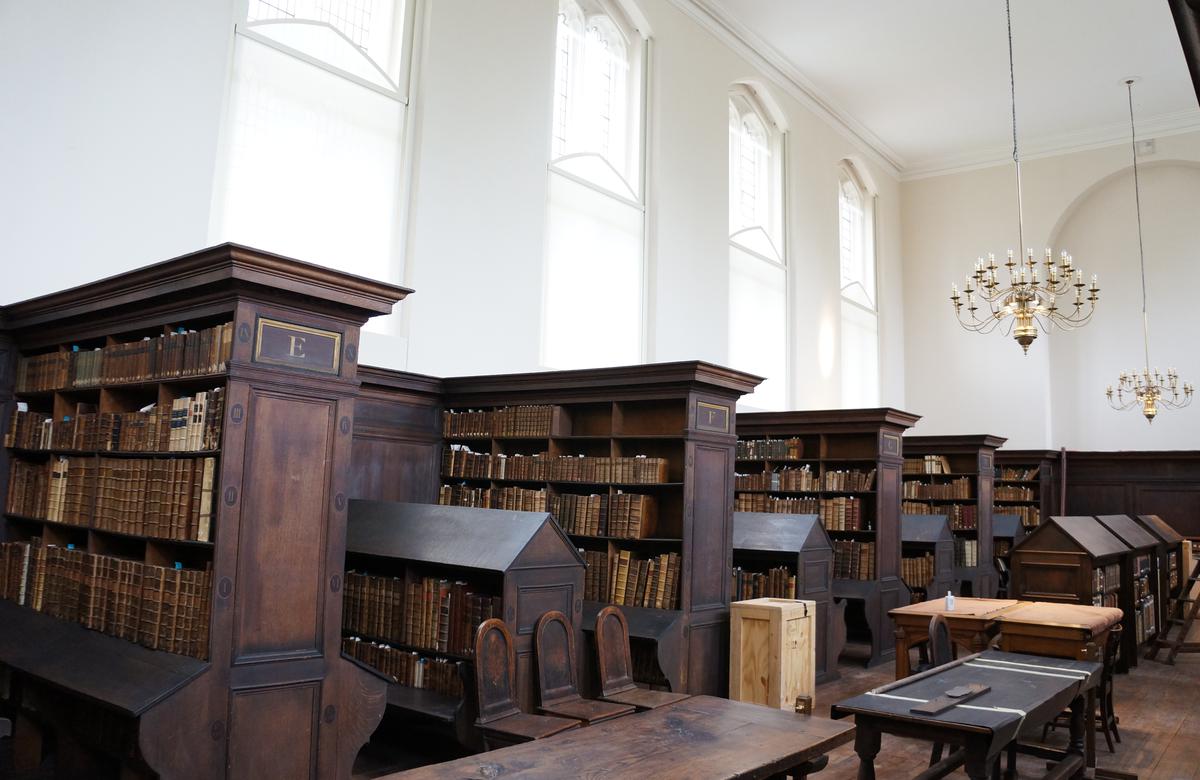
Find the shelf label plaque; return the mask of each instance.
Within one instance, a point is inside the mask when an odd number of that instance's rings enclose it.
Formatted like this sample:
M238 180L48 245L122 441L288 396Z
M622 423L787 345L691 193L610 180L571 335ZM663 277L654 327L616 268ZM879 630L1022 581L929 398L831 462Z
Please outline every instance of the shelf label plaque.
M340 372L341 333L260 317L257 323L254 356L255 362L336 375Z

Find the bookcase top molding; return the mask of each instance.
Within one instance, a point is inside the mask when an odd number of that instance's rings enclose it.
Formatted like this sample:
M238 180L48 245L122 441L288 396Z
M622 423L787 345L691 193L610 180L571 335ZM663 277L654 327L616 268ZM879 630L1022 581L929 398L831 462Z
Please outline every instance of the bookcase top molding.
M999 448L1006 442L1008 438L987 434L966 434L956 435L906 436L904 440L905 451L913 451L918 449L934 451L939 454L956 449L960 451L987 447L994 448Z
M365 322L368 317L390 313L395 304L410 294L411 290L237 244L225 243L82 285L4 306L0 312L0 320L6 329L21 330L74 319L93 318L169 305L177 308L199 300L236 299L240 297L263 297L271 301L289 301L304 306L332 307L342 315Z
M600 399L617 397L625 390L642 398L657 391L672 392L692 390L712 392L722 395L747 394L763 381L762 377L701 361L679 361L602 368L454 377L441 380L451 406L461 400L469 404L471 395L485 396L492 400L501 398L519 400L524 396L550 393Z
M827 424L843 431L849 426L860 424L867 426L890 425L903 428L911 428L921 419L920 415L889 407L876 408L767 412L742 412L738 414L738 428L740 433L753 433L763 428L801 424L808 426L816 426Z
M583 561L572 542L546 512L528 512L352 499L349 505L347 531L347 552L397 558L487 571L504 572L516 565L535 563L539 555L538 548L562 545L581 566Z
M1061 455L1061 450L1039 449L1011 449L1003 448L997 451L997 457L1009 462L1014 462L1020 460L1024 460L1033 461L1045 459L1056 459Z

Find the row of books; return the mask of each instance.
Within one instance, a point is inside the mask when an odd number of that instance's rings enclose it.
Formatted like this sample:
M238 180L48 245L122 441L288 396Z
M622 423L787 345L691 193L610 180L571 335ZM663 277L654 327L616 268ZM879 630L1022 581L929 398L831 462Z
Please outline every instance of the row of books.
M952 504L928 504L909 500L902 502L901 507L902 514L933 515L939 515L948 516L951 530L969 530L978 529L976 505Z
M839 579L859 580L868 581L876 579L875 558L875 543L843 540L833 540L834 556L834 578Z
M911 588L926 590L934 578L935 568L935 556L931 553L926 553L920 556L906 556L901 559L901 579Z
M816 514L826 529L830 531L850 531L873 530L870 518L864 516L862 498L842 496L820 499L812 497L783 498L752 493L737 493L735 497L735 511L798 514Z
M452 445L443 452L442 476L450 478L505 479L536 481L568 481L593 483L640 484L664 483L668 481L668 461L664 458L639 455L630 457L552 456L546 453L531 455L515 455L475 453L464 445Z
M163 567L79 550L37 543L16 542L0 544L0 597L57 618L78 623L87 628L141 644L146 647L203 659L207 657L210 608L210 575L208 571Z
M903 474L946 474L953 473L947 456L927 455L922 457L905 458L903 464Z
M758 598L773 598L796 599L796 576L785 567L770 568L766 573L749 572L740 567L734 567L731 576L731 588L732 600L746 600Z
M343 629L347 632L437 652L469 655L473 652L474 636L478 625L488 618L502 616L500 597L474 592L473 586L465 582L432 577L425 577L408 582L403 578L372 575L350 571L344 577Z
M996 538L993 542L993 555L998 558L1006 557L1010 555L1012 547L1012 542L1008 539L1002 539Z
M808 465L800 468L786 468L776 471L748 474L735 474L735 490L752 490L814 492L820 491L841 492L867 492L873 489L875 471L845 470L827 471L819 477Z
M562 494L552 499L553 513L563 530L573 534L637 539L653 537L657 529L657 503L652 496L638 494L618 493L613 495L603 494L582 495L572 494Z
M787 439L745 439L737 441L736 450L736 459L741 460L799 460L803 455L804 448L802 439L796 438Z
M60 456L41 464L14 458L10 467L10 484L7 511L12 514L126 534L166 539L210 542L216 474L216 458L134 459L102 457Z
M870 522L864 520L862 509L862 498L840 496L832 498L821 498L819 504L819 518L826 529L830 531L849 531L872 530Z
M917 481L904 481L902 487L902 498L923 499L972 499L972 479L968 477L960 477L945 483L930 484Z
M1101 567L1097 567L1092 570L1092 589L1096 594L1115 591L1120 587L1120 563L1111 563Z
M1037 498L1033 489L1026 487L1011 485L996 485L994 488L994 499L1004 501L1031 501Z
M791 514L819 514L819 499L812 497L781 497L771 496L759 493L735 493L734 510L740 512L761 512Z
M458 662L445 658L427 657L415 652L398 649L384 643L375 642L352 636L343 639L343 651L348 655L380 671L402 686L433 691L454 698L461 698L463 694L462 680L458 672Z
M1173 590L1179 586L1180 582L1180 558L1178 549L1168 551L1168 580L1169 588Z
M979 566L978 540L974 539L967 539L957 538L954 540L955 562L955 566L961 568Z
M500 488L482 488L465 485L450 485L444 484L440 487L438 503L442 505L538 512L549 512L549 497L546 489L529 489L512 486Z
M22 357L18 361L15 384L17 393L47 391L96 386L105 384L206 375L224 371L232 351L233 323L224 324L198 331L181 328L167 335L88 350L79 349Z
M444 438L536 437L550 437L554 406L547 405L523 405L490 410L451 410L443 412L442 431Z
M635 558L628 549L612 553L581 550L586 566L584 592L587 599L614 604L663 609L677 609L681 558L676 552L666 553L647 559Z
M993 505L993 515L1003 514L1004 515L1014 515L1019 517L1023 526L1028 527L1037 526L1040 522L1040 509L1036 506L997 506Z
M224 389L217 388L173 400L169 411L153 404L133 412L96 412L93 404L76 404L76 415L54 420L51 415L29 411L26 404L18 403L5 439L5 446L33 450L58 450L144 452L182 452L216 450L219 446L224 409Z
M1011 467L995 467L994 474L995 479L1000 479L1010 481L1032 481L1037 479L1040 471L1040 467L1027 468Z
M1120 608L1119 599L1119 594L1115 592L1105 594L1095 593L1092 598L1092 605L1099 607L1107 607Z

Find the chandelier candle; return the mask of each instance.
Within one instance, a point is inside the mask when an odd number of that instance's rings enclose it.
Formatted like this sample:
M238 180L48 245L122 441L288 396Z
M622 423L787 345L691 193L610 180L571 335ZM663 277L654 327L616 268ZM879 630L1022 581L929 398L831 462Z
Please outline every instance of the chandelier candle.
M1093 274L1090 285L1085 285L1082 271L1074 267L1071 255L1063 251L1056 265L1051 250L1047 247L1042 263L1045 272L1039 277L1039 266L1032 249L1026 249L1024 258L1017 260L1010 249L1004 266L1008 272L1007 285L997 279L998 268L994 254L989 254L986 262L980 257L961 294L956 284L952 286L951 300L959 323L968 331L987 333L999 328L1007 335L1011 334L1026 354L1040 331L1047 332L1054 326L1069 331L1088 322L1094 312L1099 290L1097 277ZM1013 158L1015 165L1019 246L1024 244L1021 175L1017 130L1011 15L1010 4L1006 1L1012 118ZM1060 308L1059 298L1070 303Z

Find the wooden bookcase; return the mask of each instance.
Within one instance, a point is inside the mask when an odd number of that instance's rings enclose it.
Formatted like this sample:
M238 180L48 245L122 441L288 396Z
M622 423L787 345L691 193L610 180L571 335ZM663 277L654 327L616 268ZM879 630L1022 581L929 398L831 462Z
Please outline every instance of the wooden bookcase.
M1054 450L1008 450L1001 448L995 454L993 514L1015 514L1020 516L1024 527L1035 527L1041 518L1063 513L1059 504L1061 471L1060 464L1061 452Z
M744 413L737 415L739 446L736 480L745 487L736 491L736 509L788 509L788 501L812 503L827 510L823 521L835 547L834 599L847 601L847 638L865 653L869 665L886 661L894 655L894 636L888 611L907 604L910 596L899 575L901 554L899 504L903 435L920 417L891 408ZM783 470L805 470L811 474L811 489L776 490L773 473L783 474ZM850 530L831 509L847 499L860 502L858 530ZM875 473L867 489L841 489L835 472Z
M1011 576L1011 565L1010 556L1012 548L1032 529L1025 526L1022 515L994 513L992 518L993 532L993 553L997 568L999 578L998 583L998 597L1006 597Z
M816 602L815 672L817 683L839 679L837 660L845 640L844 605L835 605L832 596L833 568L833 546L816 514L802 515L750 512L735 512L733 532L733 565L749 573L765 573L774 568L783 567L795 578L795 593L791 596L778 593L762 594L748 598L767 597L803 599ZM732 599L743 600L734 587Z
M84 462L111 457L126 489L109 484L100 500L94 483L68 480L72 524L45 521L46 513L5 513L0 542L31 542L51 550L67 546L132 565L205 571L211 589L189 595L201 638L192 657L145 647L11 602L0 603L3 621L0 661L12 674L11 704L20 710L15 736L23 756L40 754L43 735L52 730L60 766L86 766L97 775L120 770L123 777L214 777L295 776L349 777L353 759L382 715L385 684L378 676L343 658L340 651L341 594L346 501L359 329L369 317L387 313L411 291L236 245L226 244L75 288L3 307L0 313L0 433L7 432L17 402L62 424L64 416L133 412L152 404L169 409L172 399L220 388L225 398L219 438L204 452L110 452L95 438L93 451L20 449L0 452L0 492L8 509L12 463L38 466L62 455ZM124 520L149 515L132 500L144 490L119 466L133 458L172 464L200 457L214 458L209 539L163 539L163 526L122 525L120 533L101 526L99 501L116 500ZM223 361L202 350L197 362L167 370L166 353L191 336L167 335L229 324ZM54 354L67 371L46 382L17 387L18 359ZM129 583L119 595L84 594L94 607L127 603ZM103 355L107 373L88 376L86 360ZM77 586L55 596L64 605L80 590ZM158 503L158 515L172 521L176 512Z
M1128 515L1097 515L1096 519L1131 550L1122 571L1122 608L1125 613L1125 625L1122 634L1122 652L1129 668L1136 667L1143 647L1157 636L1160 596L1159 583L1160 577L1157 540L1150 532Z
M951 516L951 527L956 543L955 580L959 583L960 595L990 598L995 595L997 584L996 570L993 563L991 518L995 451L1007 440L989 435L952 435L948 436L906 436L904 443L905 466L902 512L916 514L946 514Z
M532 435L479 435L444 438L445 452L458 445L497 461L536 455L553 460L574 455L595 458L662 458L665 472L648 481L561 479L561 472L534 480L443 475L442 483L497 490L514 487L545 492L548 509L562 496L636 494L649 496L656 510L655 531L647 538L568 534L578 548L612 563L623 552L642 560L677 555L676 609L621 605L628 621L638 680L680 692L722 694L726 692L729 588L731 557L735 402L759 383L759 377L697 361L610 368L451 378L442 379L442 407L448 411L507 409L522 406L550 406L549 428ZM607 599L584 599L582 628L589 632Z
M1155 537L1159 576L1158 605L1159 614L1157 624L1161 631L1166 625L1166 621L1169 616L1171 600L1180 594L1184 581L1190 572L1185 573L1184 568L1183 537L1157 515L1138 515L1135 519Z
M913 595L912 602L940 598L955 588L954 571L954 538L945 515L905 515L901 516L901 542L902 559L932 557L931 576L919 582L904 580Z
M536 712L538 686L533 661L534 626L541 615L555 609L570 617L578 645L582 643L581 619L584 567L575 547L548 514L421 504L351 500L347 529L347 570L381 578L395 578L405 589L428 578L464 584L472 593L499 600L499 613L514 637L518 656L517 691L519 704L525 712ZM379 636L363 630L347 608L342 633L435 661L473 663L470 647L476 626L458 626L440 649L404 641L405 620L419 620L420 614L408 615L410 603L390 606L381 593L373 598L384 619L371 622L382 625L390 615L391 621ZM389 705L452 726L460 743L476 746L473 708L464 705L473 698L393 683L389 688ZM473 684L473 671L463 677ZM455 620L448 607L444 618Z
M1051 516L1017 543L1011 553L1010 598L1028 600L1124 608L1126 596L1122 593L1130 551L1129 547L1091 516ZM1129 659L1125 659L1118 668L1125 669ZM1132 620L1132 615L1127 613L1126 620ZM1131 624L1125 630L1133 631Z

